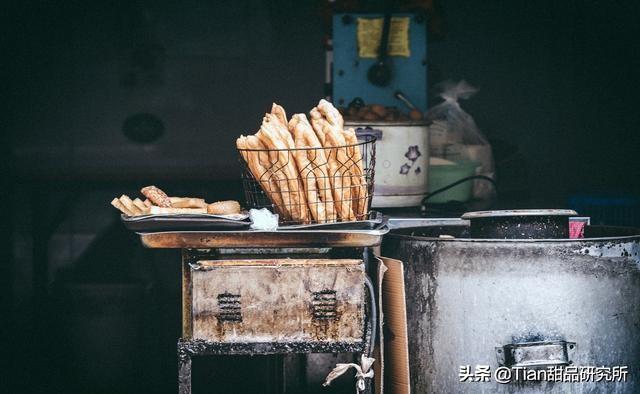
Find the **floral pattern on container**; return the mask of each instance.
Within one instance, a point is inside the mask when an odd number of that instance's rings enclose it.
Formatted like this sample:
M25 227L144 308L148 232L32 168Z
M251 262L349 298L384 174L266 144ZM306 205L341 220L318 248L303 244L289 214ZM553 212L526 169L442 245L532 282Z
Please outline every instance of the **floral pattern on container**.
M409 146L407 151L404 156L411 161L401 165L399 173L402 175L408 175L411 169L415 163L418 158L422 155L417 145L412 145L414 146ZM418 175L422 172L419 166L414 171L415 174Z

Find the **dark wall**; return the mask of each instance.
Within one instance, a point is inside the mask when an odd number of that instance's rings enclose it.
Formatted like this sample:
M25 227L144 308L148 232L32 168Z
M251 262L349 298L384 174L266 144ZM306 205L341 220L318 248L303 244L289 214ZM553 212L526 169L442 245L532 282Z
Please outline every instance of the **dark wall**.
M105 174L166 175L190 173L221 179L237 179L238 165L233 146L236 135L254 131L272 100L280 101L291 111L305 111L323 94L324 56L321 42L323 33L317 2L255 1L237 2L95 2L23 3L9 13L9 40L12 57L9 117L18 169L31 174ZM430 82L463 78L480 88L480 94L463 104L490 138L504 140L521 148L529 164L534 199L562 198L571 192L607 189L638 192L637 183L630 181L640 168L634 157L640 142L635 128L640 119L635 103L640 53L637 48L639 6L636 2L550 1L483 2L454 0L441 2L448 31L443 38L429 42ZM153 145L137 145L126 138L121 129L126 118L139 112L155 114L164 124L164 135Z
M189 1L183 2L130 1L114 2L44 2L18 8L15 17L19 20L12 35L16 52L11 91L16 97L12 126L17 164L25 173L42 175L131 176L186 176L236 180L239 168L234 142L239 134L254 133L274 99L292 110L303 111L311 107L322 94L324 69L321 25L313 2L280 1L264 2L255 0L239 2ZM122 131L126 118L139 113L150 113L162 122L164 133L154 144L137 144L128 139Z
M528 161L534 201L563 201L566 195L577 192L593 192L605 190L639 193L640 162L638 158L640 113L636 108L640 78L640 52L635 41L640 31L637 21L640 14L638 2L552 1L513 1L509 2L443 1L444 14L449 30L444 39L430 42L429 53L436 79L465 79L480 88L480 92L462 106L472 114L488 138L504 140L519 147Z

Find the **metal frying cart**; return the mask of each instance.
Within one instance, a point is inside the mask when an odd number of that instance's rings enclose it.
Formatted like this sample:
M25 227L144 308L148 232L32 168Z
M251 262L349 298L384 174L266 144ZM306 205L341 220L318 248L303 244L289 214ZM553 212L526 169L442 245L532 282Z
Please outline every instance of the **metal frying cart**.
M388 228L368 230L300 230L278 231L198 231L143 233L139 235L145 248L182 248L182 309L183 313L182 336L178 342L179 374L179 393L191 393L191 375L192 357L211 355L245 355L262 354L355 353L371 358L376 334L376 310L372 285L367 274L373 255L372 248L379 245ZM366 392L371 392L371 379L366 379Z

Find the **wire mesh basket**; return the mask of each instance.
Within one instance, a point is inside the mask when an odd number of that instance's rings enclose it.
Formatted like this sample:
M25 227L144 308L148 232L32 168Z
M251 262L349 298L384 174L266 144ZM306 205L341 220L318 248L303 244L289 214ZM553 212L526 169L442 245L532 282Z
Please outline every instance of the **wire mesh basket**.
M375 136L362 136L363 140L356 144L333 147L289 149L238 149L244 166L242 177L247 207L256 209L267 208L279 215L280 224L311 224L366 220L369 216L374 183L375 151Z

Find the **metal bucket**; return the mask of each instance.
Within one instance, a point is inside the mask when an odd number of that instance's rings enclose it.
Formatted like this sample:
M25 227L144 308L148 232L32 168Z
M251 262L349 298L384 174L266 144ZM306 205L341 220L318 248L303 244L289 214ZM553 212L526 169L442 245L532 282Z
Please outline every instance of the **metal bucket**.
M640 242L640 230L587 225L584 239L469 239L469 222L452 218L417 227L396 229L383 238L382 255L405 261L405 275L410 356L411 390L416 393L474 393L481 392L514 393L563 392L578 393L636 393L640 392Z

